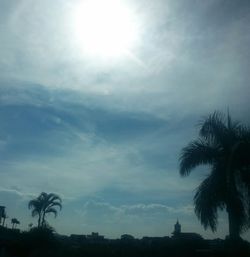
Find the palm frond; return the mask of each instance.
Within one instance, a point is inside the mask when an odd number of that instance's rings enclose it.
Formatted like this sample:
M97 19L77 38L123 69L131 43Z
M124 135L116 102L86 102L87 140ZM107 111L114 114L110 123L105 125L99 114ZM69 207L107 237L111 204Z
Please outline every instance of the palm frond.
M45 210L51 207L55 207L55 206L59 207L60 211L62 208L62 203L61 205L62 200L61 199L57 194L51 193L49 195L48 193L46 200L44 202L44 210Z
M38 200L42 202L46 201L47 197L48 199L48 194L44 192L43 192L38 196Z
M47 209L46 209L45 213L48 214L49 213L53 213L56 218L57 214L57 210L55 208L51 207Z
M61 203L62 201L60 197L58 195L51 193L50 195L49 193L47 200L48 204L55 202L57 202Z
M219 181L216 181L216 177L212 174L205 179L197 189L195 196L194 195L195 212L198 218L201 222L201 223L204 227L206 230L209 226L213 232L216 231L217 225L217 220L218 214L217 212L218 208L223 209L224 207L224 197L222 191L221 189L220 191L220 185Z
M52 202L46 207L48 208L53 207L57 207L55 206L59 207L60 211L62 209L62 205L61 202Z
M49 194L48 195L48 199L49 201L53 201L57 200L61 202L62 201L60 197L61 196L56 195L58 194L51 193Z
M220 148L216 145L206 141L199 139L201 140L196 140L192 142L182 150L180 158L180 175L185 176L189 175L190 171L199 165L204 164L213 164L218 158L220 154Z
M215 112L207 117L203 120L202 120L200 124L201 128L199 133L201 137L210 140L210 139L218 143L222 143L220 142L225 138L226 130L227 132L226 121L225 116L219 112L215 111Z
M28 206L29 209L35 208L39 205L39 201L36 199L32 199L34 200L29 201Z

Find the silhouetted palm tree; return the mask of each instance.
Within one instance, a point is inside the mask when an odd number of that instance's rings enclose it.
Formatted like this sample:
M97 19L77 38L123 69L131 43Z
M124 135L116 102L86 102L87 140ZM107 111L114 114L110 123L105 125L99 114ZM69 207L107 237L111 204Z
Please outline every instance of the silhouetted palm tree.
M218 208L222 210L225 208L228 214L229 226L229 237L232 239L238 238L243 231L249 228L250 200L250 129L237 122L233 122L229 115L226 117L219 112L215 112L202 121L198 139L193 141L183 148L180 158L180 175L185 176L190 174L191 170L200 165L209 165L210 169L210 173L199 186L194 197L195 212L205 229L209 227L215 232L217 225Z
M5 208L1 208L0 221L0 226L1 224L4 228L5 225L5 222L7 218L8 218L6 213Z
M6 213L5 206L0 206L0 225L4 226L5 225L5 221L7 217Z
M42 192L37 198L30 201L28 206L30 210L31 208L32 210L32 216L38 216L38 227L44 227L46 224L46 220L45 222L46 216L47 214L52 213L56 216L55 217L57 216L57 211L56 207L58 207L61 211L62 206L61 202L62 202L61 198L57 195L53 193L50 193L48 194L44 192Z
M3 220L2 226L4 227L5 226L5 222L8 217L7 216L5 211L2 216Z
M16 224L17 225L21 223L15 218L12 218L11 221L12 225L12 229L16 228Z

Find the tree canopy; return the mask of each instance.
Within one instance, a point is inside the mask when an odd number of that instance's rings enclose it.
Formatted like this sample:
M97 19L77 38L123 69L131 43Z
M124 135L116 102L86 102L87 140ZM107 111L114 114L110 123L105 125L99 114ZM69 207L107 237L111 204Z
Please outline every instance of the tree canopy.
M249 228L250 222L249 215L250 217L250 131L249 127L245 126L238 122L232 120L229 114L226 116L219 112L215 112L201 121L200 126L199 137L183 148L180 157L180 172L181 176L187 176L195 168L200 165L208 165L210 172L197 189L194 198L195 212L205 229L209 227L214 231L216 230L218 221L218 209L224 209L228 212L229 226L229 232L230 238L238 238L241 233Z
M42 192L38 197L30 201L28 205L29 209L32 209L32 215L33 217L38 216L38 227L43 227L47 226L46 217L47 214L53 213L56 218L58 212L57 208L62 209L62 201L60 197L56 194L52 193L48 193Z

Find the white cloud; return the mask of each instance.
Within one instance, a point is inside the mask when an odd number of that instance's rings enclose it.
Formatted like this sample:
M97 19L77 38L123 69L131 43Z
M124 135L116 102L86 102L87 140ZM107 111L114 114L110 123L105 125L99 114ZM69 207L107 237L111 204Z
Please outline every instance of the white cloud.
M89 201L84 204L82 209L79 209L79 214L82 218L82 223L83 229L86 229L90 234L90 230L100 230L101 233L107 234L113 237L117 237L124 232L131 233L137 236L142 236L149 233L153 234L157 233L162 235L170 233L169 229L172 229L173 223L176 219L177 213L181 218L191 214L185 210L191 207L172 207L160 204L145 204L123 205L115 206L106 202Z
M171 236L177 217L182 225L182 232L194 232L202 234L205 238L224 237L227 232L227 223L224 218L220 218L220 223L218 228L218 232L214 234L210 231L205 231L198 221L193 212L193 207L189 205L177 206L177 207L154 203L146 204L114 205L107 202L102 202L94 200L89 200L75 211L73 215L80 221L77 230L74 231L81 234L87 234L95 231L100 233L109 238L115 238L120 237L121 234L128 233L140 238L144 236Z

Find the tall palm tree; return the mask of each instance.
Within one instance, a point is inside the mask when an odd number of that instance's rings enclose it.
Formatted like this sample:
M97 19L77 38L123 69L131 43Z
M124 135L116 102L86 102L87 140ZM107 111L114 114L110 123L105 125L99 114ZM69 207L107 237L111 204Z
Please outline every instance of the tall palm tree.
M229 114L225 116L219 112L215 112L204 120L200 125L199 138L193 141L183 148L180 157L180 174L187 177L194 168L200 165L207 165L210 171L209 175L207 176L197 189L194 197L195 213L206 230L209 226L213 232L216 231L217 225L218 209L226 209L228 214L229 226L229 238L234 239L239 238L241 233L249 228L250 202L250 129L237 122L233 122Z
M57 212L58 212L56 208L57 206L61 211L62 207L62 202L61 198L57 195L53 193L49 193L42 192L38 197L30 201L28 205L29 209L32 209L32 216L38 216L38 227L45 227L46 225L46 215L50 213L53 213L55 217L57 216Z

